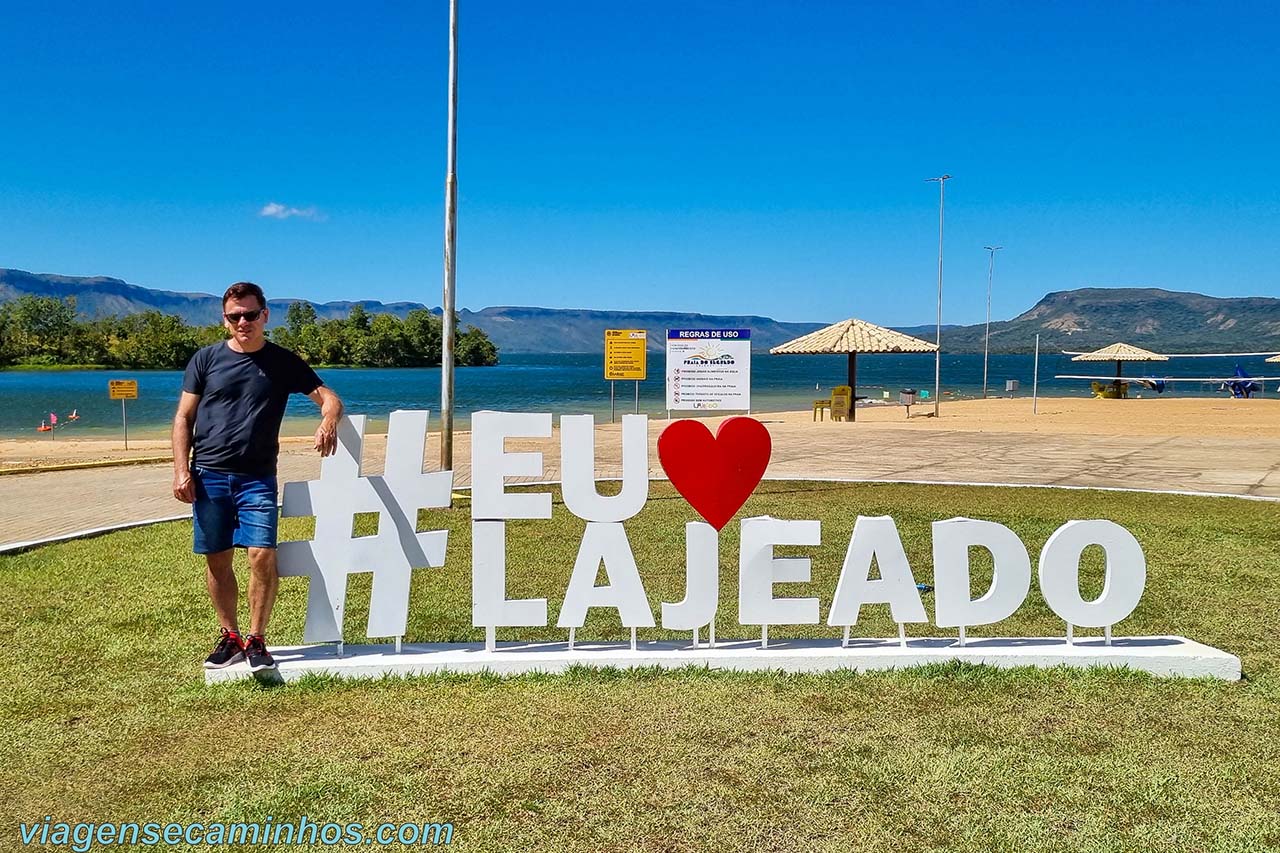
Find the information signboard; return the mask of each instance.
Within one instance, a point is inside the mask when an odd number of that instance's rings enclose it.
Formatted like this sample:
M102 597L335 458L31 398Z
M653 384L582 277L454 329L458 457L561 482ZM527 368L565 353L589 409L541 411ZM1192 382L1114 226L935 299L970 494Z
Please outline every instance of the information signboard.
M113 400L138 399L138 385L137 380L108 380L109 399Z
M750 410L750 329L669 329L667 336L666 361L666 409L671 410Z
M605 348L604 367L606 380L629 380L644 381L647 377L647 331L643 329L606 329L605 334Z

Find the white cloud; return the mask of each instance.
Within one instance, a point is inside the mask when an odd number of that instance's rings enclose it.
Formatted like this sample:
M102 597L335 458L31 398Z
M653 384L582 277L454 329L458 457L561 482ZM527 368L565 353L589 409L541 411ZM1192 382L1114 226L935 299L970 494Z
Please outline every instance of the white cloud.
M300 208L288 206L274 201L265 204L259 212L259 216L283 220L295 217L315 221L324 221L327 217L314 207Z

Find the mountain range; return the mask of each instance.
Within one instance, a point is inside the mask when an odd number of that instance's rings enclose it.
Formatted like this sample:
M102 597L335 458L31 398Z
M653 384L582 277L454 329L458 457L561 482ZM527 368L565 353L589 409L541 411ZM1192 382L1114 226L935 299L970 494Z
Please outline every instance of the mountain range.
M1086 350L1121 341L1162 352L1280 351L1280 299L1265 297L1223 298L1151 288L1083 288L1049 293L1027 311L1011 319L991 323L991 352L1030 352L1038 332L1042 350ZM648 331L650 349L662 349L667 328L751 328L753 348L766 349L845 317L833 315L824 322L784 322L757 315L720 315L648 311L618 311L504 306L458 311L461 324L482 329L503 353L594 352L602 350L605 328L642 328ZM76 299L77 312L88 318L155 310L179 316L189 324L206 325L218 320L220 306L216 295L145 288L109 277L73 277L0 268L0 302L26 295ZM390 313L402 317L412 310L427 307L419 303L363 300L312 303L320 319L342 318L358 303L371 313ZM982 352L984 325L942 327L945 352ZM292 299L271 299L271 326L282 324ZM903 332L933 341L934 325L899 327Z

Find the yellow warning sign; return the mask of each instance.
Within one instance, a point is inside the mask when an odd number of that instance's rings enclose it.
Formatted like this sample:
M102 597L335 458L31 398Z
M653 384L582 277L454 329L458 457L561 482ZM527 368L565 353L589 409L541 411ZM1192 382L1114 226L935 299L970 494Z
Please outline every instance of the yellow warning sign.
M604 369L606 380L635 380L644 381L647 377L647 331L642 329L607 329L605 333L605 346Z
M138 399L138 385L137 380L108 380L109 392L109 399L113 400L134 399Z

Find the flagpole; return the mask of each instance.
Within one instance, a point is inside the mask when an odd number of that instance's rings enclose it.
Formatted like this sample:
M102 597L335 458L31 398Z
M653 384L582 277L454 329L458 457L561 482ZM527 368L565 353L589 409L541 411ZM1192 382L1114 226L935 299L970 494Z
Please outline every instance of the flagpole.
M988 371L989 337L992 283L995 252L1004 247L998 246L985 246L990 254L986 307L986 321L984 335L983 389L983 400L988 397Z
M450 0L450 13L447 140L447 165L445 215L444 274L442 329L441 395L441 470L453 470L454 386L456 263L456 224L457 202L456 150L458 12L458 0Z
M943 239L945 192L945 181L953 178L948 174L939 177L926 179L926 182L939 182L939 231L937 315L935 365L934 418L939 417L940 394L940 365L941 343L943 268Z
M1033 415L1038 413L1038 370L1040 350L1040 334L1037 332L1035 343L1035 355L1033 377Z

